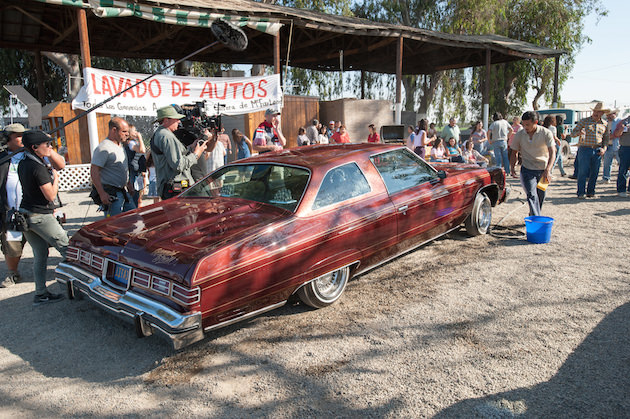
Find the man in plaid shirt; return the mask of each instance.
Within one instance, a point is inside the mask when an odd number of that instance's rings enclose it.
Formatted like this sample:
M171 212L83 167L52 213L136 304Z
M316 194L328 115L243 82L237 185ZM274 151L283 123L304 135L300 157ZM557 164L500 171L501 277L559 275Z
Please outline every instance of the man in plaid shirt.
M603 115L610 112L610 109L604 108L604 104L599 101L593 109L592 116L579 120L570 135L574 137L579 136L577 159L578 172L577 177L577 194L579 199L590 198L595 197L595 188L602 158L609 143L610 134L608 128L608 123L601 119Z

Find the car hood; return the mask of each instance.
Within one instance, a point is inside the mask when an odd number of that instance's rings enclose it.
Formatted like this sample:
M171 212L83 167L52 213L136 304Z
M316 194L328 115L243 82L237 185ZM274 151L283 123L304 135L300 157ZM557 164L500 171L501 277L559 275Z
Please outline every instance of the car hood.
M251 236L271 223L289 217L291 213L275 206L234 198L221 198L182 198L172 199L97 222L84 227L73 237L73 241L82 242L96 252L123 263L128 263L182 282L190 268L200 259L218 247Z

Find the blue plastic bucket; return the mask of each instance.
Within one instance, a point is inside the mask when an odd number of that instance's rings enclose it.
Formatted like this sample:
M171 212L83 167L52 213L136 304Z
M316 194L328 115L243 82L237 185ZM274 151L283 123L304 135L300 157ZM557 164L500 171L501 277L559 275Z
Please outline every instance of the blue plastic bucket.
M552 228L554 220L553 218L544 216L529 216L525 218L527 238L528 242L539 244L550 242Z

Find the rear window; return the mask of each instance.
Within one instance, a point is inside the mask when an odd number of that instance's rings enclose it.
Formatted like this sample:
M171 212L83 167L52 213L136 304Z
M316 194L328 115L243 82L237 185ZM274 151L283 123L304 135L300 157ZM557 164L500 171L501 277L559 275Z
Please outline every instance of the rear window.
M272 164L254 164L250 165L236 165L226 166L220 169L211 176L199 182L183 193L181 197L201 197L205 198L234 197L274 205L293 212L295 211L304 193L310 177L310 172L306 169L297 167Z
M353 198L368 193L371 189L368 182L356 163L350 163L345 165L334 168L327 172L321 184L316 198L313 205L313 209L317 209Z

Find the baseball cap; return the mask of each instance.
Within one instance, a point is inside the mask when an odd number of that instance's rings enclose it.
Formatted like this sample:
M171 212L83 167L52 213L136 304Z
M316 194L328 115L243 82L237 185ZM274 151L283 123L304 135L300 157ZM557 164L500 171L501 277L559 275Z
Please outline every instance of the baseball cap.
M265 111L265 116L272 115L278 115L282 114L278 111L270 108Z
M52 141L52 138L42 131L38 130L33 130L31 131L26 131L23 136L22 141L25 147L29 148L28 147L51 141Z

